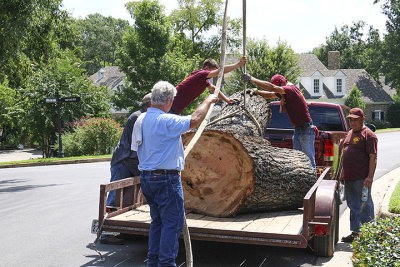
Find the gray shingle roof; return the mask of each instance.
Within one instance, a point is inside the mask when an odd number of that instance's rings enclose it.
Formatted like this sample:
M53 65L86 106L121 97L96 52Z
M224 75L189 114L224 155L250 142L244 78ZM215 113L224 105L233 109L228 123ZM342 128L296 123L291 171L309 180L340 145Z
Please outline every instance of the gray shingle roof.
M111 90L121 82L126 76L124 73L119 70L119 67L115 66L108 66L106 67L101 69L97 72L89 77L95 85L100 86L98 87L105 86ZM103 75L100 74L103 73Z
M346 75L346 96L335 96L329 87L323 84L323 93L321 97L311 97L310 93L304 94L308 90L303 89L303 93L306 99L327 99L342 98L348 96L355 84L363 95L363 99L366 103L381 102L385 103L388 102L393 102L392 98L389 95L382 87L379 83L378 83L363 69L348 69L328 70L314 54L300 54L300 64L301 70L300 77L309 77L317 71L319 71L324 77L333 77L340 71Z

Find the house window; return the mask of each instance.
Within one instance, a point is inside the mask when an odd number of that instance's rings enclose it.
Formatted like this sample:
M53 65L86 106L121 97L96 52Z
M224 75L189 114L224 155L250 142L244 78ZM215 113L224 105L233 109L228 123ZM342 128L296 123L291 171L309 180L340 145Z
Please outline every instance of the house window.
M375 120L384 121L384 112L380 110L376 110L372 112L372 120Z
M337 79L336 82L337 89L337 93L342 93L342 79Z
M314 79L314 93L318 94L320 91L319 79Z

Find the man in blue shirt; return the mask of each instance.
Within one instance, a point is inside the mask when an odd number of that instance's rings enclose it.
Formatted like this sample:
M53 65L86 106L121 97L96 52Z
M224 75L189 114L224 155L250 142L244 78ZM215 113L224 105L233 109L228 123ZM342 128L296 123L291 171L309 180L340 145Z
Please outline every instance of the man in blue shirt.
M139 166L142 191L150 207L150 214L152 219L149 236L149 246L147 266L176 266L175 261L178 254L178 241L184 222L184 203L182 186L180 174L184 167L184 151L181 138L181 134L191 128L198 126L205 117L211 104L217 102L218 98L214 95L210 95L195 111L191 116L181 116L167 113L171 108L176 92L176 88L168 82L160 81L153 86L151 100L152 104L142 121L142 143L138 148Z

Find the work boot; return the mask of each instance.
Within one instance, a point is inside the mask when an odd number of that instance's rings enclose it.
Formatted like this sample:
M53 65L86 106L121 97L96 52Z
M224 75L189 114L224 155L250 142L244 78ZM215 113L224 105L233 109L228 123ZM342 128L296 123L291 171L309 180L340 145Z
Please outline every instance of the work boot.
M344 242L349 243L353 242L354 238L358 237L358 233L354 232L353 231L350 235L343 237L342 237L341 241Z

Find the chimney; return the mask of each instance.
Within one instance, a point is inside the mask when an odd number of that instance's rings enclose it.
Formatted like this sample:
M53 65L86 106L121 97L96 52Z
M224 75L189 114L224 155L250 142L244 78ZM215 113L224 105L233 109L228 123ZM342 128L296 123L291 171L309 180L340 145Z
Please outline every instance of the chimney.
M333 70L340 69L340 52L338 51L329 51L328 54L328 68L329 70Z

